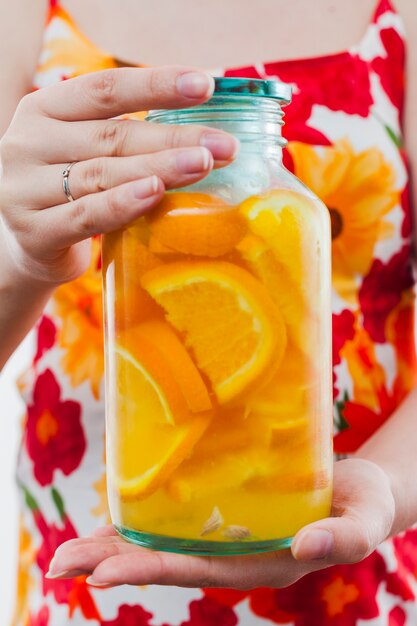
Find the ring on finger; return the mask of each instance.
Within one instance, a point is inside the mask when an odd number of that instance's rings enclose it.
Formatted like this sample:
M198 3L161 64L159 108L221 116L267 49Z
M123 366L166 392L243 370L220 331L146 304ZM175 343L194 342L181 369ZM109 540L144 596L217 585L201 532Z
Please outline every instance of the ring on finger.
M62 182L63 186L63 190L68 200L69 201L73 201L75 200L71 193L69 183L69 175L71 168L78 162L72 162L67 165L62 174L63 178Z

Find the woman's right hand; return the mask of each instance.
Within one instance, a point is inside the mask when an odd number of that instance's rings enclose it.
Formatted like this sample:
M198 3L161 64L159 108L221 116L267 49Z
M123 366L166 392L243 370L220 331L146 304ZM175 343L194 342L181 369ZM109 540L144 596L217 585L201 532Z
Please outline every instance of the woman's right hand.
M42 284L49 288L76 278L88 267L90 259L89 237L121 228L159 203L165 189L190 184L206 176L213 167L221 167L231 162L237 151L237 141L227 133L195 125L184 126L158 125L143 121L109 118L133 112L167 108L183 108L205 102L213 93L214 81L209 75L191 68L166 67L158 69L121 68L87 75L68 80L25 96L20 103L10 126L0 143L0 226L1 244L16 277ZM69 177L70 188L74 201L68 202L62 187L63 171L70 162L75 162Z

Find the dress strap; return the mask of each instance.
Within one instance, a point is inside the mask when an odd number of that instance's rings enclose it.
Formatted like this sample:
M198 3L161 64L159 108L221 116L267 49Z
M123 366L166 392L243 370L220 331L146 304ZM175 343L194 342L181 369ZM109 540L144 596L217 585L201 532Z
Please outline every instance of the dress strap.
M374 23L376 23L381 15L387 12L390 12L396 14L397 12L394 6L391 1L392 0L378 0L373 16L372 21Z

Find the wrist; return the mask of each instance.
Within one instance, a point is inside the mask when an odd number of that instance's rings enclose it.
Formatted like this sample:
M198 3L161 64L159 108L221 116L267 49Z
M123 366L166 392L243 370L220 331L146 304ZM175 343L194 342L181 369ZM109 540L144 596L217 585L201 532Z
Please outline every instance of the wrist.
M395 536L410 526L407 503L407 499L403 483L395 470L389 462L366 442L352 457L372 463L383 475L392 496L393 508L393 512L391 526L389 533L387 534L387 538ZM392 505L392 503L387 503L387 507Z
M48 278L45 268L34 259L29 258L20 247L16 240L3 221L0 215L0 288L3 293L15 293L23 290L30 289L31 295L40 295L45 294L46 298L59 286L60 282L51 282Z

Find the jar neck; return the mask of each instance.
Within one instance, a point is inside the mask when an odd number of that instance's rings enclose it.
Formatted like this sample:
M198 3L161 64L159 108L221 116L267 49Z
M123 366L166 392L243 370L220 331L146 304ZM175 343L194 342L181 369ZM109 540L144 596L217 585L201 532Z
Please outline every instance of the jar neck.
M281 158L282 149L287 143L280 132L284 123L282 119L284 114L280 104L277 100L266 98L240 95L228 97L219 95L211 98L207 103L187 109L171 110L160 110L150 112L147 119L152 122L166 124L195 124L204 125L226 131L238 138L241 144L241 152L255 152Z

